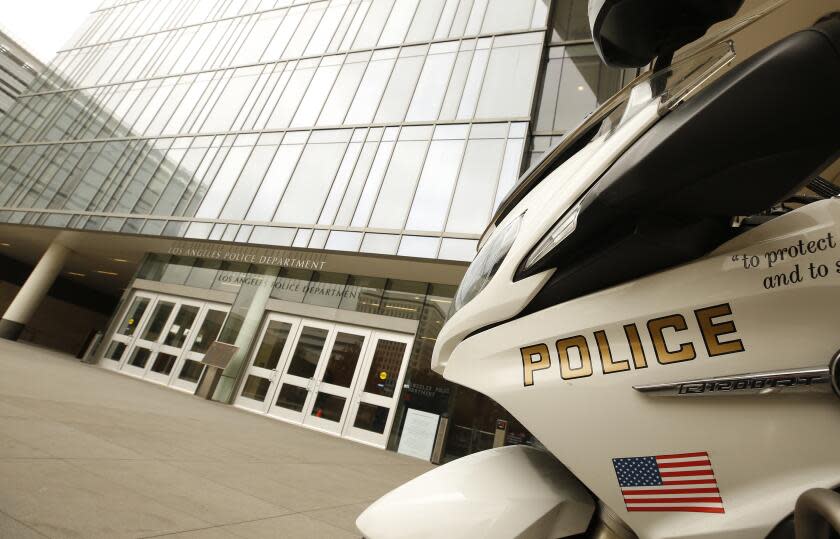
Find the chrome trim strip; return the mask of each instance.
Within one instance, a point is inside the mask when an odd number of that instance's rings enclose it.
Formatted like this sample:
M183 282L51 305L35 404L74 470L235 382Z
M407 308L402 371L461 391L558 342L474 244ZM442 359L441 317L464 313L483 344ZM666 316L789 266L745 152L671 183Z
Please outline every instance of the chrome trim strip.
M636 391L652 397L700 397L734 395L749 395L777 393L832 393L832 377L829 367L812 367L806 368L755 373L691 380L660 384L633 386Z

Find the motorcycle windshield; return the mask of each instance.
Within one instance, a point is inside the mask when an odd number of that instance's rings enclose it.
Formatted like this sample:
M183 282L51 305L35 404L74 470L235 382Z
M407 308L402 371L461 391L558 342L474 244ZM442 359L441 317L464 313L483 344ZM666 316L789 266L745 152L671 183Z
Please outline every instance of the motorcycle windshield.
M733 37L733 35L773 12L790 0L773 0L765 2L731 20L722 22L712 27L708 33L697 41L687 45L675 53L674 58L676 61L692 56L696 53L715 44L725 41Z
M612 134L653 101L659 100L659 115L664 115L682 101L688 98L719 70L733 60L735 56L733 43L727 39L785 4L788 0L775 0L761 5L733 21L727 21L711 31L707 36L677 52L672 65L655 73L649 71L641 75L604 103L552 148L548 151L543 159L525 172L515 187L502 202L483 235L479 245L480 249L496 225L542 180L571 157L592 143Z

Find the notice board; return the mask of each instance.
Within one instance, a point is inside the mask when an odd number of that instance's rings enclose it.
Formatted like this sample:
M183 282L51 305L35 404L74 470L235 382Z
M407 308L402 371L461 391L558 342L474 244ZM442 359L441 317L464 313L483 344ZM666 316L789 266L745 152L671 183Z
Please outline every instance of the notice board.
M408 408L402 431L398 448L398 453L407 455L426 460L429 460L431 457L440 416L439 415Z

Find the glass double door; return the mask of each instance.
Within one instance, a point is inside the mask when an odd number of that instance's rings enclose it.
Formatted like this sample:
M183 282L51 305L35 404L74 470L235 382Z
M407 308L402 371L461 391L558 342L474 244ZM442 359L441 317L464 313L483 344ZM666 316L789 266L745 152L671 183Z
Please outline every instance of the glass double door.
M270 314L265 322L260 342L255 351L236 402L237 406L268 414L281 419L384 447L404 374L412 339L408 336L364 328L275 314Z
M136 292L112 338L100 364L104 367L190 392L194 392L205 367L201 362L209 346L217 337L228 314L228 306L175 297L141 292Z

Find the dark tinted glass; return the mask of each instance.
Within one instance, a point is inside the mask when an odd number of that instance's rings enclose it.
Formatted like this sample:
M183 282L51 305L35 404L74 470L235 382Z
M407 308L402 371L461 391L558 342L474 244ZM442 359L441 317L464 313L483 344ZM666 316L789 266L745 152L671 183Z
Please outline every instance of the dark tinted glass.
M384 432L389 412L389 408L374 405L367 403L360 403L359 408L354 423L354 427L381 434Z
M198 382L203 371L205 365L196 361L189 359L185 361L180 373L178 374L179 379L191 382Z
M377 342L375 351L364 388L364 392L390 397L394 395L396 382L400 372L406 348L406 343L382 339Z
M291 324L279 321L271 321L268 326L255 358L253 365L257 367L272 370L276 369L279 360L288 338L291 328Z
M242 396L248 398L261 402L265 400L266 395L270 385L270 381L264 378L249 375L242 389Z
M320 357L323 350L328 333L328 331L324 329L309 327L304 327L301 333L293 356L292 357L288 371L289 374L305 378L312 378L315 372Z
M346 400L345 398L334 395L319 392L312 410L312 416L335 422L340 422Z
M118 331L118 333L129 336L133 335L148 306L150 299L139 297L134 299Z
M323 382L349 388L352 383L353 379L364 342L364 336L339 332L334 343L323 378Z
M284 384L281 388L276 403L277 406L292 410L298 412L302 411L304 405L308 394L308 389L288 384Z

